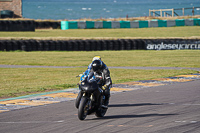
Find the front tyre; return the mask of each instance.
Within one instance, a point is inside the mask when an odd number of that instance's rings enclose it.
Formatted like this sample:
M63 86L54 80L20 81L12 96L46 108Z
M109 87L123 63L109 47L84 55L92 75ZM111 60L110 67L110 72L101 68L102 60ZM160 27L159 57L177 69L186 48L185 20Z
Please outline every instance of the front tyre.
M75 102L75 106L78 110L80 102L80 101L82 97L82 93L81 90L78 94L78 95Z
M84 120L86 118L88 111L89 106L88 105L88 101L87 97L82 97L81 102L80 100L80 104L78 110L78 117L80 120Z

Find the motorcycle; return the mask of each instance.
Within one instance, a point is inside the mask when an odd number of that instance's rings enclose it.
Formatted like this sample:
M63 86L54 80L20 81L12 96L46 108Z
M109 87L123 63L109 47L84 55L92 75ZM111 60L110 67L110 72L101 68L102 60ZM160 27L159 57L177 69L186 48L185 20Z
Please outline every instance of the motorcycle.
M85 76L87 75L81 76L81 82L79 85L80 92L79 93L76 99L75 104L75 105L78 110L78 117L80 120L84 120L87 116L88 115L95 113L96 116L99 117L104 117L104 116L106 113L108 108L107 107L105 104L105 97L103 93L103 90L101 89L99 83L101 81L96 79L100 79L102 78L98 78L94 77L94 74L89 74L91 75Z

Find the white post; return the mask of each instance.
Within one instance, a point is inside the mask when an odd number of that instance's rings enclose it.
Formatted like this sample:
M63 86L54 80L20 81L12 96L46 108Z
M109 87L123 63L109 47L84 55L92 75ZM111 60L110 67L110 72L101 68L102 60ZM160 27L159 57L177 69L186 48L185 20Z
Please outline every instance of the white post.
M160 17L162 17L162 9L160 9Z
M151 10L149 8L149 17L151 17Z

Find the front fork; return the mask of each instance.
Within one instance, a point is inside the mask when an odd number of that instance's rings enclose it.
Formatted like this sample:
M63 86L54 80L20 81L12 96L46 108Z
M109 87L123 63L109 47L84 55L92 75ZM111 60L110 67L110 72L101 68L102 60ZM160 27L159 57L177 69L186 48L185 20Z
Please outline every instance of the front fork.
M87 107L88 110L92 109L92 104L94 101L95 100L93 94L88 94L84 93L83 92L82 97L87 97L88 99L87 106L88 108Z

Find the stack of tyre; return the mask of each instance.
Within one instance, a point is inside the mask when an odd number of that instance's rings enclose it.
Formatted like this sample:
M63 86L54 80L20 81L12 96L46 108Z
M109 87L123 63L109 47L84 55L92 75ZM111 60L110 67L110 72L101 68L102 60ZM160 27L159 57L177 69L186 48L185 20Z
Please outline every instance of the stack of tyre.
M3 51L13 51L17 50L28 51L92 51L111 50L134 50L145 49L145 41L143 40L123 39L120 39L116 40L0 40L0 50Z

